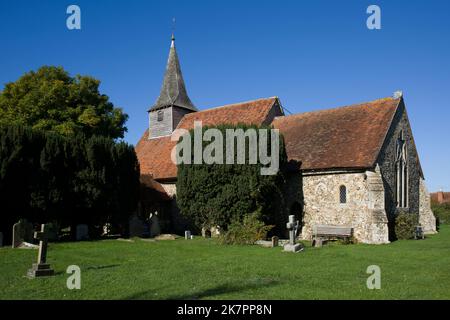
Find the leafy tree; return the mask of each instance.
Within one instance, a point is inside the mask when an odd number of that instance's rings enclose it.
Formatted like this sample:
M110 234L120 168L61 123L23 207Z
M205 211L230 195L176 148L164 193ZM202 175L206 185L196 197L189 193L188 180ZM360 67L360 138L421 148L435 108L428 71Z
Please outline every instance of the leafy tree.
M107 96L99 92L100 81L88 76L79 76L71 77L62 67L44 66L37 70L26 73L15 82L8 83L0 94L0 124L15 124L29 126L35 129L40 129L55 132L66 136L81 133L87 136L98 135L113 138L122 138L127 130L125 124L128 117L120 108L115 108Z
M259 162L255 164L249 164L249 144L246 142L246 164L236 164L237 151L235 154L235 164L187 164L183 163L178 165L177 184L177 203L182 214L194 223L198 228L205 227L219 226L226 231L232 221L242 221L244 216L256 212L258 217L266 223L276 225L274 233L284 229L284 223L286 219L286 209L284 205L283 189L285 185L285 179L282 170L275 175L261 175L260 169L263 165ZM236 126L228 125L222 125L217 127L225 138L225 129L270 129L270 127L264 127L241 125ZM285 166L287 160L283 140L280 135L280 146L279 150L280 168ZM194 142L192 129L190 133L191 137L192 151ZM210 143L203 141L203 150ZM223 153L225 156L226 143L223 143ZM269 151L271 142L269 133L268 145ZM203 127L204 131L210 127Z

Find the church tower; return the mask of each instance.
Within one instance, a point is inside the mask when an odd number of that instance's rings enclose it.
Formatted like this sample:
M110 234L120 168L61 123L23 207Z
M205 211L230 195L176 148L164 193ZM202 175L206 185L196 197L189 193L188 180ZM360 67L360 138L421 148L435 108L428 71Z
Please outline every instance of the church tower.
M182 74L178 57L175 46L175 39L173 35L166 69L160 94L154 105L148 110L149 114L149 139L170 135L174 130L182 118L185 114L198 111L192 103L188 96Z

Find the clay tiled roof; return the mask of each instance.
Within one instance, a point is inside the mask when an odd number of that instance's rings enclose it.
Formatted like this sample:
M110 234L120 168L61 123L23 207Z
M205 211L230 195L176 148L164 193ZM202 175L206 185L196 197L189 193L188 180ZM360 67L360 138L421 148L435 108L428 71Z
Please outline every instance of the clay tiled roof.
M202 121L202 126L225 124L236 124L240 123L261 125L262 124L269 124L272 119L268 116L272 108L279 100L275 97L260 99L246 102L228 105L189 114L185 115L177 127L188 130L194 128L194 121ZM149 174L155 179L163 180L176 178L177 172L176 165L171 162L171 151L177 142L171 140L170 136L152 139L148 139L148 129L138 143L135 148L140 164L141 174Z
M176 142L171 140L170 136L152 139L148 139L148 129L147 129L135 148L140 165L141 174L147 174L151 176L155 179L166 179L176 177L177 173L176 167L171 160L171 150L176 144Z
M305 113L275 118L273 122L274 127L279 129L284 136L288 158L302 162L302 170L345 169L368 168L373 167L380 151L400 101L401 99L385 98L370 102L333 109Z
M170 200L171 198L167 193L161 184L152 178L152 176L147 174L141 174L140 176L140 180L141 184L148 188L157 193L160 199L165 200Z
M270 124L266 122L270 110L277 101L277 97L273 97L269 98L261 99L240 103L227 105L185 115L177 127L178 128L190 130L194 127L194 121L202 121L202 126L209 126L223 124L236 124L240 123L261 125L262 124ZM270 122L273 119L269 119Z
M450 192L436 192L434 193L430 193L432 203L450 203ZM439 201L439 193L441 193L441 197L442 201Z

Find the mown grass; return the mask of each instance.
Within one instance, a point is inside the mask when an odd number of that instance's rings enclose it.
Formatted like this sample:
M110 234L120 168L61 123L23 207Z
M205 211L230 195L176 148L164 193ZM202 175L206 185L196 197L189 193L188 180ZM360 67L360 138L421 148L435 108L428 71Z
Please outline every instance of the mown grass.
M148 242L137 239L134 243L115 240L50 244L48 261L56 271L56 276L31 280L25 277L26 272L36 258L37 250L0 248L0 299L450 299L450 226L441 226L441 232L424 240L397 241L388 245L347 245L333 244L320 248L307 247L304 252L296 254L282 252L281 248L264 248L256 246L223 246L212 240L204 239ZM78 265L81 269L81 290L69 290L66 286L66 268L70 265ZM369 265L378 265L381 269L381 290L369 290L366 286L367 277L366 270Z

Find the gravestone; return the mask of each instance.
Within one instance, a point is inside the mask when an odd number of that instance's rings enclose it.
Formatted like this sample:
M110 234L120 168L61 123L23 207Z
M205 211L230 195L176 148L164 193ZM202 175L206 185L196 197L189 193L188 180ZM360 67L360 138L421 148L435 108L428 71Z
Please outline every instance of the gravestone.
M190 240L191 238L191 231L185 231L185 238L186 240Z
M50 223L46 224L47 231L48 235L48 240L51 241L57 241L59 238L59 228L58 224L53 222L54 223Z
M299 220L295 221L295 217L294 215L290 215L289 217L289 221L286 225L286 226L289 231L289 243L284 245L284 251L291 252L298 252L303 250L304 248L302 244L298 243L296 243L295 239L297 230L299 226Z
M31 243L33 240L33 225L25 219L20 219L17 223L13 225L13 229L12 248L16 248L21 246L22 244L27 243Z
M423 240L425 238L424 233L423 227L421 226L416 226L414 234L414 239L416 240L421 239Z
M32 268L28 270L27 277L32 278L46 276L50 276L54 274L54 270L50 268L50 264L46 263L47 254L48 236L48 232L46 229L46 225L42 223L40 232L34 232L34 238L39 240L39 247L37 263L32 263Z
M150 220L151 224L150 229L150 237L155 237L161 234L161 230L157 211L155 211L155 213L151 215Z
M3 245L3 234L4 233L0 232L0 249Z
M76 239L77 241L88 240L89 238L89 230L88 225L84 224L80 224L76 226Z
M111 230L111 224L109 223L105 223L102 227L102 236L105 236L110 234Z
M144 224L142 220L135 214L134 214L130 220L129 223L129 236L132 237L142 237L142 236L144 232Z
M150 222L148 221L146 222L144 222L143 227L143 232L142 236L145 238L151 237L150 236Z
M271 238L272 244L273 249L274 247L278 247L279 243L279 238L276 236L274 236Z
M210 230L211 234L211 238L212 237L216 238L220 236L220 227L218 226L214 227L213 226Z

